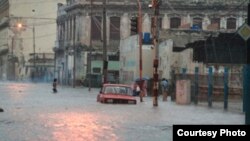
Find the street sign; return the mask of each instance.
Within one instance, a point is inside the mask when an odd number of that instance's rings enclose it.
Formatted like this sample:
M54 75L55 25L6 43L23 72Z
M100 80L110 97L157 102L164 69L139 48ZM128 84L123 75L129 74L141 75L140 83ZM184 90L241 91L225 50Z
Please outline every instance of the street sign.
M250 28L245 22L240 28L238 31L238 33L245 41L249 39L248 38L250 37Z

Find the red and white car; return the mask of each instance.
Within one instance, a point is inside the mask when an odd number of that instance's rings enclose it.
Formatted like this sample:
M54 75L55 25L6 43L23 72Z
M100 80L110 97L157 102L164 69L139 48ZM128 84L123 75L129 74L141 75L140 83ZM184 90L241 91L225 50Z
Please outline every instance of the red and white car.
M120 84L104 84L100 91L100 92L97 96L97 101L103 103L111 103L118 104L116 103L125 104L135 104L137 103L136 99L132 94L132 89L130 85Z

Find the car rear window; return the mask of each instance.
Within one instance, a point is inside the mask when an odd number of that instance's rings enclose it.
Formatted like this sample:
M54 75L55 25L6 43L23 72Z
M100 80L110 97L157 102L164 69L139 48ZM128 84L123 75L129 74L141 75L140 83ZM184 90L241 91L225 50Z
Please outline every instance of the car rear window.
M106 86L104 89L104 93L108 93L119 94L132 95L132 91L130 87L118 86Z

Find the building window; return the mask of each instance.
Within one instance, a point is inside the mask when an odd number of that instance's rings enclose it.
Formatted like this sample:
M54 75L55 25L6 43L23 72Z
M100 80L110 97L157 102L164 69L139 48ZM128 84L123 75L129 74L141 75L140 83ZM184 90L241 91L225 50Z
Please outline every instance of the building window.
M113 40L120 40L120 17L111 17L110 20L110 39Z
M236 19L234 18L228 18L227 21L227 29L236 29Z
M69 26L70 30L70 33L69 40L72 40L73 36L72 38L73 32L73 19L71 17L70 22L70 28Z
M122 57L122 61L124 68L126 65L126 57Z
M174 17L170 18L170 26L171 30L173 28L179 28L179 27L181 24L181 19L178 17Z
M211 21L211 23L207 28L211 30L216 30L220 29L220 18L212 18Z
M197 28L202 29L202 18L193 18L193 27Z
M109 61L119 61L119 56L117 55L109 55L108 58Z
M93 73L101 73L101 68L99 68L95 67L94 69L93 67Z
M158 20L159 23L158 24L159 29L162 29L162 17L159 17Z
M103 19L99 16L93 16L91 19L91 38L94 40L101 40L101 26L102 28L101 24L102 26L101 20Z
M70 4L70 0L68 0L66 2L68 6Z

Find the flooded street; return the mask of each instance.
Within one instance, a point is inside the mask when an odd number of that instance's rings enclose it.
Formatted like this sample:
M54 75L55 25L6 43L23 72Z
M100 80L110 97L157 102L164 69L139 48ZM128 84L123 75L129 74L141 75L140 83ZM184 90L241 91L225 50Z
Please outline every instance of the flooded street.
M179 105L171 101L163 102L159 99L159 107L152 107L152 97L145 97L144 102L140 103L138 97L136 105L108 104L103 104L96 102L96 97L100 89L91 89L90 93L87 88L76 88L59 86L56 94L52 93L52 88L51 84L41 83L34 84L30 83L22 83L0 82L0 107L4 109L4 112L0 113L0 133L1 141L153 141L172 141L172 126L175 124L244 124L244 114L240 112L227 112L222 109L214 109L203 106L187 105L189 106Z

